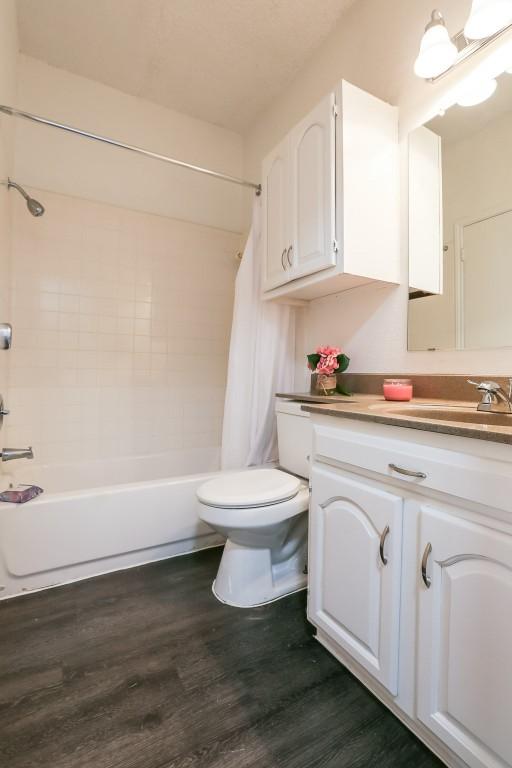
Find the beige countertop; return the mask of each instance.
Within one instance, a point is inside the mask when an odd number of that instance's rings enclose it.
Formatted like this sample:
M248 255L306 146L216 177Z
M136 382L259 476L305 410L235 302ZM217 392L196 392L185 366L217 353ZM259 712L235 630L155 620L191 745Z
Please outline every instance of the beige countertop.
M477 402L418 398L414 398L409 402L395 402L387 401L381 396L354 393L351 398L346 398L343 402L338 398L330 402L328 397L317 398L321 402L309 402L302 405L303 410L311 413L334 417L367 421L389 425L504 443L512 444L512 414L499 414L476 412ZM463 422L446 418L429 418L427 406L433 406L437 409L457 409L466 418L480 419L485 423ZM280 397L296 400L302 400L300 393L276 395ZM509 419L511 425L500 423ZM425 415L418 413L425 407ZM408 408L415 412L408 415Z

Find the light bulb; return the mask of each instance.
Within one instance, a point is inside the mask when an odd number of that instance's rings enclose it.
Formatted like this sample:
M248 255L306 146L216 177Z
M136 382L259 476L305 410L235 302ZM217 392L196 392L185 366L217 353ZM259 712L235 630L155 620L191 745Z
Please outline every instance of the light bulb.
M449 69L454 63L458 53L457 48L450 38L440 11L433 11L431 21L427 26L421 41L419 54L415 62L414 71L417 76L426 79L435 77Z
M468 80L463 83L458 91L456 102L459 106L468 107L478 105L492 96L496 89L497 85L496 79L474 80Z
M512 0L473 0L470 15L464 28L464 35L469 40L480 40L491 36L500 30L512 23Z

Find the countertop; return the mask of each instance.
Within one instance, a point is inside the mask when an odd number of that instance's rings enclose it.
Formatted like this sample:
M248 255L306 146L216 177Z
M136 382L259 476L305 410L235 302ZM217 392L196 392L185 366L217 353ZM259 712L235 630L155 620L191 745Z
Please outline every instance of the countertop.
M484 424L435 419L429 419L426 412L425 417L421 417L416 413L410 416L403 413L397 415L395 411L415 407L434 406L438 408L455 408L476 413L477 402L459 401L440 399L413 398L410 402L393 402L384 400L383 396L353 393L353 397L333 400L329 397L315 397L316 402L305 402L313 396L296 393L276 395L280 397L300 401L304 398L305 403L301 409L314 414L366 421L395 426L447 434L508 444L512 444L512 413L510 417L510 427L490 423ZM488 414L491 422L494 414Z

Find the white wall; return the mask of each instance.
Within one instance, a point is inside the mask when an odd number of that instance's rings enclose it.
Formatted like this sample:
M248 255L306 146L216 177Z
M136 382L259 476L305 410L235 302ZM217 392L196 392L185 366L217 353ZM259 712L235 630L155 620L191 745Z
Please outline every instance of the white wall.
M12 192L8 192L4 182L12 172L14 139L14 126L9 117L1 115L0 120L0 307L0 322L8 322L10 318L9 283L10 253L10 219L9 214ZM10 103L14 100L16 91L17 39L16 11L14 0L0 0L0 103ZM0 393L6 395L7 369L10 353L0 350Z
M343 78L400 107L402 133L431 117L436 104L455 81L476 64L474 59L435 87L414 77L412 69L422 32L432 10L431 0L394 0L390 4L377 0L358 0L293 84L272 106L253 127L247 137L246 174L253 176L259 173L261 160L268 151L339 79ZM402 148L402 225L401 250L403 283L399 288L376 285L354 289L344 294L313 301L299 327L297 354L297 386L304 386L307 376L303 356L319 343L340 344L352 359L351 371L358 372L439 372L486 374L506 374L512 372L512 350L468 352L407 352L407 209L406 156L405 143ZM461 28L470 10L470 0L454 0L443 7L449 29L455 31Z
M66 133L17 119L15 175L19 183L57 192L239 232L243 226L242 216L244 203L253 199L250 190ZM21 54L19 60L19 84L16 106L29 112L195 164L236 176L243 175L243 138L236 133L126 94L104 85L69 73Z

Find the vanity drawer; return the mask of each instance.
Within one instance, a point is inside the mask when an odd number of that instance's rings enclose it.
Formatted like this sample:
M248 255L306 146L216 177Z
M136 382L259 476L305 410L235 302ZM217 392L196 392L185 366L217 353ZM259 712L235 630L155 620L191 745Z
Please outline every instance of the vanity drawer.
M419 489L426 488L512 513L512 463L485 458L460 451L450 450L396 438L391 435L395 428L389 426L390 437L372 433L372 424L368 424L368 430L350 429L351 421L333 418L313 425L313 435L314 457L316 461L346 465L353 470L363 469Z

